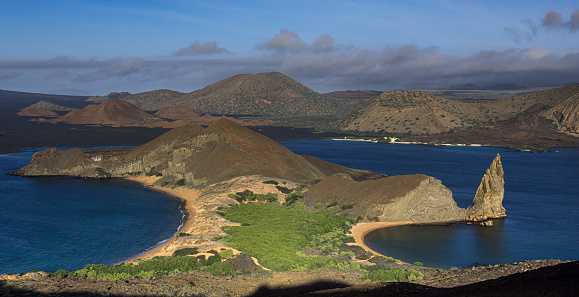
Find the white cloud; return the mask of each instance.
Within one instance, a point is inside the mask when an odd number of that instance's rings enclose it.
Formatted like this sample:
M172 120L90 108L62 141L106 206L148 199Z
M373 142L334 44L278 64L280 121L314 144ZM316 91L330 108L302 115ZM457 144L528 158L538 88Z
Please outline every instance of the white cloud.
M188 56L209 55L224 54L233 54L228 50L218 46L216 41L211 41L202 43L195 41L190 45L177 51L171 55L179 57Z

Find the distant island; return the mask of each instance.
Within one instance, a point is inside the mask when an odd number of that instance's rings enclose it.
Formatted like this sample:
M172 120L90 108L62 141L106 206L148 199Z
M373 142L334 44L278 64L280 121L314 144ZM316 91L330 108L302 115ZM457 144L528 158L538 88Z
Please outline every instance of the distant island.
M12 119L6 119L7 128L28 119L38 125L22 125L6 131L12 143L21 142L21 147L34 146L34 139L21 134L36 134L38 128L60 134L44 141L56 144L75 131L60 132L67 128L47 124L64 123L77 126L82 125L84 129L106 129L111 141L99 140L102 145L123 144L115 140L115 134L124 139L127 130L137 128L169 129L190 123L207 125L222 118L252 127L275 138L321 138L336 134L365 137L393 137L426 144L457 143L476 144L542 152L554 147L579 147L578 129L579 83L552 89L515 87L510 94L502 85L500 90L481 89L475 91L476 85L462 86L441 90L341 91L319 94L280 72L265 73L236 75L190 93L184 93L168 90L156 90L142 93L112 92L106 96L84 97L62 97L58 104L49 100L60 100L58 95L46 95L30 94L30 98L38 98L43 100L13 110ZM11 104L23 94L3 91L8 95L0 101L7 108L2 112L9 113ZM276 130L288 127L302 129L304 133L294 136ZM8 148L7 137L0 137L0 151L13 151ZM139 145L162 133L157 132L148 139L139 136ZM468 98L472 92L478 92L476 101ZM84 141L90 146L97 140ZM502 94L513 95L506 98ZM27 127L24 133L21 127Z

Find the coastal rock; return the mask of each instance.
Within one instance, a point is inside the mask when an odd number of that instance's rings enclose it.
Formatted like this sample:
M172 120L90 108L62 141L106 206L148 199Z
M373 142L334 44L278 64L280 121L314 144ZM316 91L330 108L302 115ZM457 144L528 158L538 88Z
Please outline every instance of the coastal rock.
M502 204L504 196L504 173L499 153L497 154L483 177L473 200L473 205L467 209L468 215L466 220L483 221L489 218L506 218L505 209Z
M310 188L306 194L304 200L307 205L314 206L319 203L330 204L336 204L347 212L349 216L355 217L360 216L363 221L385 222L408 221L424 223L433 222L449 222L462 220L466 215L465 209L460 208L453 199L451 191L447 188L436 178L420 174L414 175L390 176L377 179L360 181L354 180L349 174L339 173L326 178Z

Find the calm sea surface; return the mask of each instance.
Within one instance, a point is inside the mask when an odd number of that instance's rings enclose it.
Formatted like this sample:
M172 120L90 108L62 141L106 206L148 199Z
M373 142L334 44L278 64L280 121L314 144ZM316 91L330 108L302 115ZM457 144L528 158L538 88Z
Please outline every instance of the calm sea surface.
M137 183L121 180L96 180L46 177L40 178L29 178L4 175L29 163L33 150L28 152L0 155L0 273L22 273L38 269L51 272L61 269L77 270L88 264L114 264L142 253L147 249L155 246L174 235L182 220L179 200L159 192L149 190Z
M453 197L461 208L470 205L483 175L496 154L500 153L505 173L505 197L503 202L508 218L495 221L495 226L491 228L460 224L449 226L405 226L388 228L375 231L366 236L365 241L371 248L384 254L408 262L418 261L430 266L445 268L470 266L478 263L493 264L531 259L556 259L579 260L579 149L556 149L552 152L542 153L521 152L499 148L477 147L437 147L417 145L387 144L341 141L304 141L300 140L281 143L298 154L306 154L349 167L369 170L390 175L422 173L439 178L453 193Z
M491 264L529 259L579 259L579 149L561 149L547 153L528 153L495 148L467 147L432 147L428 146L337 141L296 140L279 142L299 154L306 154L349 167L370 170L391 175L422 173L441 179L444 185L451 189L460 207L467 207L471 202L482 176L496 154L501 153L505 173L506 187L504 203L509 218L496 221L493 228L465 225L443 226L413 226L389 228L375 231L366 237L367 244L383 254L409 262L419 261L434 267L462 267L479 263ZM75 270L92 263L113 264L135 256L171 237L181 223L180 201L131 182L120 180L91 180L60 178L28 178L3 175L28 164L33 151L23 153L0 155L0 252L0 273L21 273L36 269L51 271L62 269Z

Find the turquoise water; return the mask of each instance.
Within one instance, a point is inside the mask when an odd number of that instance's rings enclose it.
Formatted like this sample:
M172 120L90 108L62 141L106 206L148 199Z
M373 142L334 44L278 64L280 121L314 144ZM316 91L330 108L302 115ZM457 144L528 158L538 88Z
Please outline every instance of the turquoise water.
M436 177L453 192L453 197L461 208L470 205L483 175L496 154L500 152L505 174L505 197L503 202L508 218L496 221L492 228L460 224L452 226L406 226L381 229L368 234L365 239L367 245L380 253L408 262L418 261L430 266L445 268L470 266L479 263L494 264L532 259L555 259L578 260L579 256L579 158L579 149L557 149L552 152L540 153L521 152L499 148L479 147L437 147L417 145L391 144L339 141L299 141L282 142L285 146L299 154L306 154L349 167L370 170L391 175L422 173Z
M38 269L51 272L59 269L76 270L87 264L114 264L135 256L173 236L181 223L183 215L180 209L181 201L156 191L152 191L137 183L123 180L98 180L51 177L33 178L11 176L3 174L17 169L29 163L33 150L22 153L0 155L0 228L0 273L21 273Z

